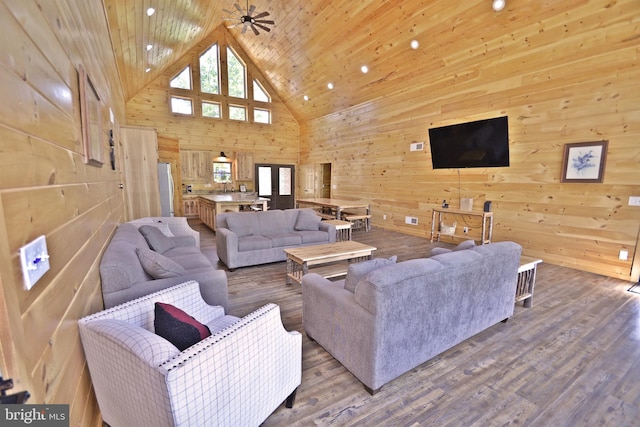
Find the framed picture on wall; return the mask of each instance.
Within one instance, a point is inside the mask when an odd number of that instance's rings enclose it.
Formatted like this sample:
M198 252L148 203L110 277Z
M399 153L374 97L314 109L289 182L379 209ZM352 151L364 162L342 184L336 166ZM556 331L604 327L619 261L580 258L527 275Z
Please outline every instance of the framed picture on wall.
M562 175L561 182L592 183L602 183L603 181L608 143L608 141L597 141L595 142L571 143L565 144L564 150Z
M83 67L81 64L78 71L79 79L80 105L82 136L85 163L95 166L101 167L103 163L102 142L101 100L93 84Z

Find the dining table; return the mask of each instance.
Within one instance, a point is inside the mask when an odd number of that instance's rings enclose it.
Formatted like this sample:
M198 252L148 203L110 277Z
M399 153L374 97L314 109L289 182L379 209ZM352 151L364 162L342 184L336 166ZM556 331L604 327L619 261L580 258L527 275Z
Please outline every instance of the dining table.
M331 198L308 198L306 199L296 199L296 203L297 207L304 207L304 206L316 208L321 208L321 214L328 219L334 219L341 220L345 210L354 209L352 210L364 209L366 215L370 215L370 204L364 201L352 200L347 200Z

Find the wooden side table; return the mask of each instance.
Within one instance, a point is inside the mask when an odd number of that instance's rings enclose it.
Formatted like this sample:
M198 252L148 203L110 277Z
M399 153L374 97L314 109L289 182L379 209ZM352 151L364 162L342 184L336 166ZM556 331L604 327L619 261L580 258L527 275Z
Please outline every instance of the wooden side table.
M527 256L521 256L520 263L518 270L517 286L516 291L515 302L523 301L523 306L529 309L532 305L532 301L538 264L544 262L540 259Z
M323 221L329 224L335 225L336 229L336 241L344 241L351 240L352 230L352 225L350 221L337 220L333 219L335 220L331 220Z

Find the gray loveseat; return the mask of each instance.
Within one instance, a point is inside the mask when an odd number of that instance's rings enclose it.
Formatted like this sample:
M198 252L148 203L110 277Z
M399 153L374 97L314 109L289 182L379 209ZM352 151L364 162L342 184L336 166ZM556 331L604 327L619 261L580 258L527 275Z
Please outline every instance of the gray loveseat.
M513 314L521 246L513 242L499 242L426 258L394 263L366 272L368 264L373 268L377 259L352 265L344 280L332 282L316 274L305 275L302 280L303 326L308 336L319 344L361 381L370 393L374 393L385 384L450 348L499 322L507 319ZM345 289L345 281L352 283L351 290ZM360 276L352 277L357 269Z
M105 308L109 308L151 293L191 280L198 281L202 296L208 304L228 308L227 278L224 270L217 270L210 260L201 252L199 245L199 233L189 227L185 217L155 217L139 219L119 225L103 255L100 264L102 291ZM147 235L143 235L141 231L145 231Z
M282 249L299 246L332 243L336 241L336 229L334 225L321 222L321 218L311 209L302 209L275 210L252 212L235 212L223 213L216 215L216 250L221 261L230 269L241 267L282 261L286 260L286 255Z

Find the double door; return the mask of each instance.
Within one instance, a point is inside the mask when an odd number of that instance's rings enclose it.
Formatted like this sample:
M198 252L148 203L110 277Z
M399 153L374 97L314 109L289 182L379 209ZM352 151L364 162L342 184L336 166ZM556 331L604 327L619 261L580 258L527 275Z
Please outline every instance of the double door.
M269 209L291 209L295 207L295 187L294 183L295 169L294 165L264 164L255 164L256 189L259 197L270 198Z

